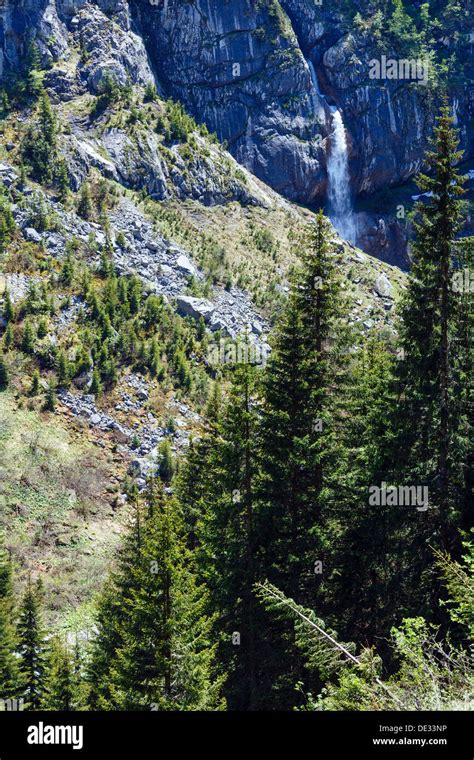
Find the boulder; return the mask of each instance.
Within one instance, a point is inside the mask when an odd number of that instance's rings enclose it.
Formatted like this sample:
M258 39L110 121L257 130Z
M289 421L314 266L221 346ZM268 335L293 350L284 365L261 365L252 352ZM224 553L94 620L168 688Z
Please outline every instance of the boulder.
M34 228L30 227L26 227L23 232L25 239L31 242L40 243L42 239L41 236Z
M392 284L387 276L384 272L379 275L374 284L374 288L377 294L382 297L387 297L391 295L392 289Z
M208 324L215 310L215 305L206 299L202 299L188 296L178 296L177 301L177 305L179 313L184 316L190 316L197 320L203 317L204 321Z
M180 254L176 262L176 266L178 270L186 274L191 275L196 275L196 268L184 254Z

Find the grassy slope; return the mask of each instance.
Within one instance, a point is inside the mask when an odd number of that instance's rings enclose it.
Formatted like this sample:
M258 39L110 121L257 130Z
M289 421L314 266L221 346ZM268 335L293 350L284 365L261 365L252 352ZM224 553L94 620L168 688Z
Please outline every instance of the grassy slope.
M78 619L77 608L88 599L104 578L108 563L119 538L127 510L115 506L118 477L122 476L120 461L107 450L93 443L72 420L67 425L59 414L44 413L21 408L13 393L4 391L0 396L0 524L4 531L7 546L20 570L19 581L23 580L29 571L35 577L41 577L45 586L48 617L65 623L74 616L76 626Z

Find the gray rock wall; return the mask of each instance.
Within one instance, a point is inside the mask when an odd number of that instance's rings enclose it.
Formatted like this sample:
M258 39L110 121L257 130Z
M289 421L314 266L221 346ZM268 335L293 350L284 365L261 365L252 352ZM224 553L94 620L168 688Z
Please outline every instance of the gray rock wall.
M402 183L418 172L437 108L429 89L413 82L373 80L369 76L369 62L377 52L370 35L355 31L349 14L341 14L342 2L318 4L315 0L132 0L98 0L94 4L79 0L27 0L21 4L6 0L0 11L0 71L20 66L28 30L34 30L45 65L69 59L71 34L80 35L88 59L79 66L79 78L72 81L68 69L50 72L61 98L81 87L97 92L105 71L112 71L121 82L128 77L138 84L146 84L155 75L160 94L180 100L199 122L203 122L223 140L237 160L287 198L309 204L323 201L327 183L325 150L332 123L313 85L306 59L313 61L324 97L341 110L349 139L351 184L355 194L370 194L384 186ZM474 139L468 128L474 116L474 89L467 77L455 95L458 124L467 157L474 156Z

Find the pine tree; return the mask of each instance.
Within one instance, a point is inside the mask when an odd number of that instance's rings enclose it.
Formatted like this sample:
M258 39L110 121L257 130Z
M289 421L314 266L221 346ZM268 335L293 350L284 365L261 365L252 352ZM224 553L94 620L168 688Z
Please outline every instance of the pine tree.
M45 406L45 410L50 411L54 411L57 403L56 387L54 382L50 381L47 386L46 393Z
M22 152L23 158L31 167L35 178L50 185L53 180L56 168L58 124L48 94L42 90L39 100L37 120L27 133L22 145Z
M43 710L62 711L71 711L75 709L75 697L73 665L71 655L65 643L62 642L60 638L56 636L51 640L48 655L46 676L44 686L44 693L41 706Z
M14 312L13 305L11 300L10 295L7 289L4 294L3 316L8 323L12 322L14 318Z
M102 394L103 388L99 371L97 367L94 367L92 377L91 383L89 389L89 393L94 394L98 399Z
M68 386L70 382L70 368L65 351L61 350L57 357L57 365L58 385L60 388L64 388Z
M469 496L468 475L472 470L469 460L472 444L473 312L471 291L464 292L456 286L460 266L470 266L468 242L456 239L463 225L464 205L461 199L465 180L455 168L463 154L457 150L458 139L448 107L444 106L437 120L431 148L425 156L431 175L420 175L417 182L422 190L431 193L429 199L415 206L413 260L408 285L401 312L400 340L404 359L398 363L397 375L400 398L396 427L397 435L393 449L395 475L399 483L427 487L429 496L429 509L416 515L400 514L400 520L413 556L409 577L400 576L400 583L411 603L408 613L422 611L428 619L437 608L438 584L433 572L430 546L459 552L457 528L467 516Z
M40 376L38 370L34 370L32 377L32 382L31 386L30 393L31 396L35 396L38 394L40 385Z
M40 584L33 585L29 576L27 587L19 611L19 618L17 627L20 679L24 701L27 709L37 710L40 706L44 688L45 666L45 637L41 617L41 601L42 593Z
M7 367L5 359L2 353L0 353L0 391L4 390L8 387L9 379Z
M222 679L214 675L216 646L210 641L212 621L207 615L207 592L196 582L192 557L185 547L180 516L175 501L164 496L157 481L149 491L146 517L139 514L121 557L120 564L99 606L98 635L95 643L92 669L93 695L96 704L108 705L109 709L176 710L213 710L223 707L219 693ZM117 613L111 616L112 608Z
M196 549L198 542L197 531L198 523L208 510L210 494L214 492L215 481L213 468L210 460L214 455L214 451L220 440L220 428L223 409L222 390L219 382L214 382L205 412L205 427L201 436L198 440L191 439L186 456L180 464L179 471L175 477L174 484L179 502L182 506L185 528L189 548Z
M93 213L93 206L89 183L86 181L84 181L81 187L80 195L77 207L77 211L80 216L85 219L88 220L92 219Z
M70 189L69 176L66 162L63 160L59 160L56 168L55 177L55 184L58 190L59 199L64 202L67 198L69 194Z
M151 374L159 380L163 379L164 373L164 369L161 360L161 353L156 337L153 337L149 346L147 363Z
M48 320L44 317L43 317L39 320L37 332L37 337L40 339L44 338L48 333Z
M303 603L311 603L318 586L314 571L314 562L322 559L322 537L320 529L331 504L340 499L344 490L338 482L337 474L345 471L342 445L344 426L340 419L338 396L342 396L348 356L349 336L342 322L344 310L333 253L327 241L329 231L326 221L320 212L308 234L302 266L295 274L289 302L277 327L274 350L267 367L264 384L263 417L261 429L262 469L261 497L266 505L267 524L265 532L270 541L267 559L268 577L294 598Z
M24 67L24 92L28 97L37 98L42 91L43 87L42 83L41 62L39 51L37 46L34 41L30 41L26 53Z
M23 329L21 345L22 350L26 353L33 353L35 346L36 335L32 324L29 319L25 321Z
M0 254L4 253L12 238L15 227L15 223L10 204L2 192L2 188L0 186ZM7 304L6 300L8 296L8 290L4 296L5 300L4 307L4 315L7 320L11 319L12 316L8 317L6 312Z
M57 121L48 94L44 91L41 95L39 103L39 125L41 132L41 134L47 145L52 149L56 147L58 128Z
M299 603L314 607L323 594L324 576L329 564L331 533L336 533L348 495L344 440L347 436L344 415L344 404L349 376L348 367L353 338L344 320L346 309L336 268L336 257L328 241L330 232L327 221L320 212L306 234L303 259L295 272L287 305L276 329L273 351L267 366L263 386L262 421L260 427L260 470L258 491L263 568L263 576L275 584ZM287 709L295 704L294 684L306 679L303 662L292 645L293 632L286 621L269 622L265 637L279 642L265 666L274 687L269 695L270 707Z
M72 255L70 251L68 251L63 264L60 275L60 280L65 286L70 286L73 280L74 274L74 261Z
M6 352L7 351L12 347L14 341L14 337L12 325L9 323L6 328L3 340L3 346Z
M135 518L129 530L124 536L116 558L116 569L111 572L102 589L97 607L96 626L98 633L96 638L92 641L90 657L86 667L86 681L89 688L88 707L93 710L109 710L114 698L111 689L111 663L122 643L123 638L121 631L126 622L133 596L137 589L136 578L132 571L140 560L142 540L142 516L136 502L136 488L130 496L131 505L135 508Z
M164 483L169 484L172 479L174 471L174 466L173 455L170 441L167 437L159 446L159 457L158 472L160 477Z
M346 419L348 455L350 463L346 480L347 498L341 501L333 516L337 519L337 526L328 542L328 565L333 571L324 584L325 607L319 604L329 622L337 627L341 634L356 641L373 643L388 634L395 617L407 602L400 581L400 573L409 574L411 563L411 547L404 530L399 530L405 519L398 507L383 507L369 504L369 487L391 479L396 416L398 412L398 399L394 377L396 357L377 335L368 339L363 350L359 351L352 367L352 391Z
M1 698L5 700L18 698L18 663L15 655L16 649L16 641L14 623L15 612L13 594L11 561L5 548L2 535L0 545L0 692Z
M338 629L356 640L374 642L388 636L395 616L422 614L428 619L439 618L439 584L433 565L431 547L454 543L456 522L459 526L462 509L467 516L469 455L469 387L472 382L472 294L452 288L457 273L470 264L465 244L454 240L462 219L461 184L454 165L460 158L448 111L444 109L435 134L435 150L427 154L432 175L420 178L420 187L433 193L428 202L418 206L415 224L414 258L407 291L403 302L399 359L395 359L379 341L370 341L359 357L354 376L354 389L347 422L350 444L351 477L348 507L343 509L343 527L332 544L332 564L338 568L329 592L337 612ZM371 506L368 488L381 485L428 486L429 509L425 511L404 505Z
M253 587L258 578L259 561L257 540L258 528L255 510L256 431L257 425L256 388L256 369L247 362L234 367L228 401L219 428L219 434L209 452L205 467L208 472L207 487L203 495L205 510L200 521L198 535L202 548L202 562L201 573L211 593L212 610L218 615L218 627L224 634L220 649L220 657L229 676L224 689L231 709L257 709L266 702L262 698L267 688L265 668L265 643L259 636L262 614L256 602ZM182 488L179 496L185 497Z

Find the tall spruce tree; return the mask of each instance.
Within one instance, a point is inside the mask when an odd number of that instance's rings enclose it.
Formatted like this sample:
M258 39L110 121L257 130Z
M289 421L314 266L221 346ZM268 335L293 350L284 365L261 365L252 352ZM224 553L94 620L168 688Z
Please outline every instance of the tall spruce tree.
M221 383L215 382L212 387L211 393L205 412L205 427L200 439L191 439L187 454L180 467L174 482L178 499L182 507L185 530L189 548L194 549L198 546L197 527L200 520L206 512L209 499L209 494L214 492L214 479L210 459L220 439L220 427L223 407Z
M323 592L324 576L330 569L328 564L331 530L337 525L338 515L347 496L344 448L345 429L343 408L352 336L345 320L346 308L336 267L336 254L329 242L331 231L327 221L320 212L307 232L301 263L295 272L288 303L277 327L273 350L265 375L261 413L259 483L258 487L259 537L263 575L301 603L314 607ZM268 629L260 634L264 640L282 642L273 647L265 666L273 683L270 695L271 706L287 708L295 705L295 683L305 680L303 663L294 646L294 633L284 620L275 622L268 620Z
M58 124L48 94L43 90L39 98L37 118L36 123L30 127L22 143L22 154L24 159L31 167L34 177L42 182L49 183L53 181L56 171Z
M419 175L418 185L431 196L415 207L413 259L408 285L401 312L400 340L404 358L397 366L401 398L398 417L400 422L398 440L395 449L399 470L399 479L406 483L423 485L429 488L430 509L422 515L422 523L415 526L421 561L425 559L427 542L451 551L457 544L457 530L466 502L466 481L469 453L472 449L472 402L472 342L473 338L472 289L459 286L459 278L463 267L469 266L469 253L473 247L458 239L464 221L463 186L466 180L456 168L463 153L457 150L458 138L449 109L445 104L438 118L430 150L425 154L430 175Z
M265 562L268 576L291 596L303 603L313 604L318 585L314 570L315 562L323 559L324 546L323 523L333 504L344 496L338 478L345 470L342 446L344 427L341 417L341 403L344 393L346 370L349 360L349 335L344 323L344 302L336 269L335 256L328 241L330 232L327 220L319 213L306 238L302 263L295 275L288 304L277 328L274 349L268 365L264 385L261 433L261 478L260 495L265 507L267 521L265 532L269 539Z
M220 653L228 675L225 691L230 709L256 709L261 705L262 679L265 675L261 671L263 660L262 642L258 639L259 621L263 616L256 602L253 587L258 578L258 532L255 499L255 485L257 424L256 369L249 363L234 365L228 399L214 444L207 461L209 479L205 499L206 507L199 525L199 537L202 548L201 559L203 576L210 591L212 608L218 615L217 625L223 634Z
M86 666L86 678L89 688L88 705L91 710L101 710L110 709L113 698L111 691L110 663L123 642L121 630L125 624L132 596L132 591L136 589L136 578L133 574L133 568L140 560L142 537L142 518L136 503L136 493L132 492L131 500L135 510L135 518L132 526L125 536L119 549L116 564L116 570L111 573L101 592L96 617L97 637L92 642L90 656Z
M211 642L212 619L207 615L208 600L206 590L196 582L192 556L185 546L180 514L175 502L165 495L158 480L148 495L148 514L138 518L129 544L132 554L123 556L119 567L99 608L99 632L95 645L95 678L101 668L104 677L99 689L95 685L95 692L109 709L158 710L214 710L223 707L220 691L222 678L214 673L216 645ZM112 621L108 614L112 604L117 608L118 616Z
M3 542L3 536L0 536L0 699L6 700L18 698L19 694L19 680L18 663L16 655L16 638L14 625L15 609L13 594L12 572L11 561Z
M25 707L34 710L39 709L44 689L45 671L45 637L41 617L41 610L42 592L40 583L33 585L29 576L27 587L20 607L17 628L20 680Z
M400 529L400 509L369 504L369 486L381 486L382 481L389 481L393 470L394 421L397 411L398 396L394 375L397 358L378 335L369 338L355 358L352 370L352 391L346 420L349 467L346 481L348 498L339 504L337 512L337 528L330 543L329 560L331 571L326 578L325 589L327 600L325 615L330 623L337 626L342 635L358 642L372 642L387 635L401 606L409 601L403 597L404 587L400 587L400 576L410 564L410 544L406 540L406 533Z
M3 316L8 324L14 319L14 310L10 295L7 289L4 294Z
M72 657L66 643L57 636L52 639L50 643L46 674L44 686L44 692L41 705L42 709L56 711L73 711L75 708L75 682L74 678Z
M11 239L16 226L14 219L10 203L4 193L4 189L0 184L0 254L4 254ZM9 312L11 308L8 291L6 291L4 295L4 314L8 322L12 318Z
M472 487L472 405L472 317L472 291L462 286L472 261L470 241L455 240L462 224L463 208L461 199L463 180L454 168L461 155L456 149L457 141L447 107L441 113L427 161L432 173L419 179L421 189L432 193L425 202L416 205L412 268L401 311L400 342L396 360L380 340L370 341L357 362L348 425L352 442L350 452L353 476L351 505L343 521L345 526L334 546L335 564L340 568L332 584L335 607L341 611L337 626L343 634L359 641L373 642L388 635L395 616L422 614L429 620L439 616L439 584L432 558L432 547L454 547L459 526L467 524L467 508ZM417 504L370 504L369 488L388 486L428 487L429 509L417 509Z

